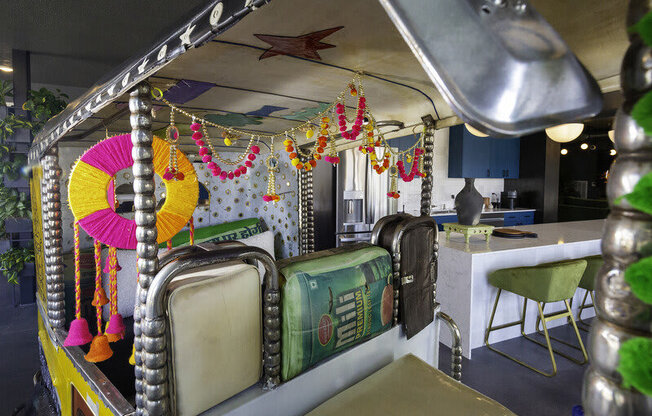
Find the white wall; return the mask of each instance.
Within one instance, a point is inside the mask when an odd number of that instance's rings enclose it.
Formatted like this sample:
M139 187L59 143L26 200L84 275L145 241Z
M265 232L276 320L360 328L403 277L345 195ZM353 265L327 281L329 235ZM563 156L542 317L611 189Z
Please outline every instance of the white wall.
M445 203L446 209L452 209L454 206L454 201L451 197L451 195L455 196L464 186L464 179L460 178L448 178L449 128L440 130L436 130L434 144L433 171L433 187L431 204L437 205L436 209L440 209ZM398 201L398 210L402 212L405 205L405 211L409 213L418 213L420 208L421 188L421 180L416 179L409 183L406 183L399 179L398 186L401 196ZM475 184L476 189L485 197L490 197L492 193L500 194L504 189L504 179L476 179Z

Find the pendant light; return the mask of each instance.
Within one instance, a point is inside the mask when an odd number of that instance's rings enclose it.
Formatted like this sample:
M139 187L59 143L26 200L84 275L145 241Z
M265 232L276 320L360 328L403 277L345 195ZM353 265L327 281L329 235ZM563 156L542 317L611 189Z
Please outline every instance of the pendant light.
M559 143L566 143L576 139L582 132L584 128L584 123L569 123L552 127L545 129L547 136L552 140Z
M483 133L470 125L467 123L465 123L465 126L468 131L473 135L479 137L488 137L488 135Z

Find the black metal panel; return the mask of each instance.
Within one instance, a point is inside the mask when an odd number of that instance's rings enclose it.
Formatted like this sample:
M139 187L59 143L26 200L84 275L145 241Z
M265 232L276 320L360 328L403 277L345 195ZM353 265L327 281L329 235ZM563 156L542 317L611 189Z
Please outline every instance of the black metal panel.
M318 163L313 170L313 185L315 236L315 250L318 251L335 247L336 243L335 232L336 234L336 170L331 164L325 163Z
M182 20L173 31L152 47L130 59L117 70L112 72L92 87L84 94L69 104L65 110L50 120L36 138L29 152L29 163L36 163L50 147L73 128L123 94L133 89L136 85L191 48L200 46L232 26L253 10L269 2L271 0L211 0L204 6L193 12L191 18Z

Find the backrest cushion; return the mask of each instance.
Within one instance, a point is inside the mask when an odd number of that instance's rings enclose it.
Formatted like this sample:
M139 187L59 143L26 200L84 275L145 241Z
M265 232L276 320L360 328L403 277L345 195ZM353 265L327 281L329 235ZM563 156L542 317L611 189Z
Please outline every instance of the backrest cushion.
M230 262L223 264L199 269L176 278L169 286L167 303L171 338L171 378L173 382L173 396L178 415L196 415L214 406L256 383L260 378L262 370L262 330L261 289L257 267L240 262Z
M363 243L348 247L327 250L281 261L277 263L281 276L282 291L281 295L282 311L282 351L281 376L283 380L288 380L322 360L334 354L383 332L391 327L393 298L391 258L386 250L369 244Z
M247 238L263 232L263 226L258 218L250 218L246 219L208 226L195 229L195 244L210 242L227 241ZM182 230L171 239L173 247L185 246L189 245L189 230ZM162 248L166 247L166 243L162 243L158 246Z

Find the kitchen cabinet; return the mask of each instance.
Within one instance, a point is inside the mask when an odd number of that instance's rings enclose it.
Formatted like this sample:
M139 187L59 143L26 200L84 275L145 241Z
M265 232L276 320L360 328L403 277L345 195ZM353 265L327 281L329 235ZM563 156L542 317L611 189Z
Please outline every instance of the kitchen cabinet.
M520 138L500 139L488 137L481 138L473 135L462 125L450 127L449 144L449 168L448 177L453 178L506 178L517 179L519 174Z
M504 217L504 226L506 227L524 225L529 225L534 223L534 211L529 211L527 212L514 212L506 213Z

